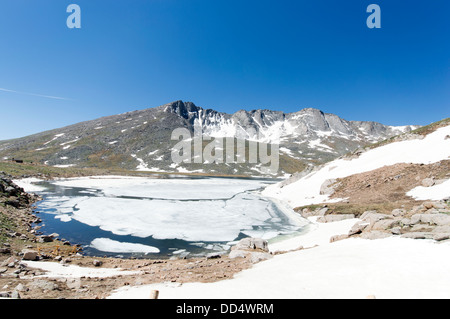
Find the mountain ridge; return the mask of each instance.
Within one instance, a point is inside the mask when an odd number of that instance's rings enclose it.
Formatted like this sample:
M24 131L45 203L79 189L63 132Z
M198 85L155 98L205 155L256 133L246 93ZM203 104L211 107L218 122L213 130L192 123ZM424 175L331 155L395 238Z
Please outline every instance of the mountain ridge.
M230 114L200 107L191 102L185 102L178 100L161 106L98 118L12 140L0 141L0 158L4 159L19 158L54 166L98 167L102 168L113 167L160 172L203 172L251 175L261 175L260 166L246 164L200 165L202 164L175 165L171 161L170 153L175 142L171 140L171 132L177 128L185 128L194 133L195 129L201 130L204 135L212 138L231 137L240 140L280 144L280 175L291 174L302 169L309 164L323 163L368 144L380 141L393 136L413 130L415 126L392 127L375 122L363 121L347 121L334 114L326 113L314 108L306 108L295 112L287 113L265 109L243 110Z

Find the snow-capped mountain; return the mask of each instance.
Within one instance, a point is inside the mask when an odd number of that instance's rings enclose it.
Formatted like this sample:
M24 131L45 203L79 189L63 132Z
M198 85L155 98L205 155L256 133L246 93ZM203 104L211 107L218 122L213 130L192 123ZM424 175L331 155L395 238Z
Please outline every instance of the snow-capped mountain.
M314 108L306 108L294 113L267 110L239 111L233 114L227 114L199 107L191 102L176 101L162 106L92 120L18 139L0 142L0 156L4 159L18 158L54 166L68 166L114 168L161 172L188 172L242 175L262 175L261 164L245 162L237 163L174 163L171 158L172 151L177 142L171 139L172 132L177 128L186 128L194 137L194 132L202 132L203 136L215 139L222 137L232 137L236 140L254 141L264 143L273 143L279 145L280 157L279 175L289 174L299 171L309 164L323 163L364 146L418 128L413 126L393 127L374 122L347 121L333 114L328 114ZM208 143L204 141L203 146Z

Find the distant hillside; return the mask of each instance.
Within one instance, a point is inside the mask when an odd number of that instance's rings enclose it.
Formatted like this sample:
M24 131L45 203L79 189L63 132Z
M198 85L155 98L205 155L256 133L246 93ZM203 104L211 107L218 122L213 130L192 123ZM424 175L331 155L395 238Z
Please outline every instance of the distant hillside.
M214 138L223 137L234 137L235 143L244 139L247 157L250 140L265 143L279 143L280 159L278 175L291 174L302 170L309 164L319 164L327 162L370 143L375 143L402 133L408 132L418 127L413 126L393 127L374 122L347 121L333 114L324 113L316 109L309 108L293 113L266 110L244 111L228 114L198 107L190 102L177 101L162 106L105 117L17 139L0 142L0 159L19 159L59 167L88 167L106 169L122 169L161 172L189 172L255 176L265 175L259 163L249 163L248 157L244 163L205 164L201 163L184 163L177 165L171 161L171 152L177 141L170 140L173 130L177 128L186 128L193 134L195 128L201 128L203 135ZM204 140L203 147L210 143Z

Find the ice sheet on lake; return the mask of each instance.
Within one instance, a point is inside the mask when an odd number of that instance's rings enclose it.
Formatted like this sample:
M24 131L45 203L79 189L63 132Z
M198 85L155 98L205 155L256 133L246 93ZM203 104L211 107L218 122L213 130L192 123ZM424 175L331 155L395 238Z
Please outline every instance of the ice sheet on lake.
M144 254L153 253L159 253L160 251L158 248L151 246L140 244L124 242L115 241L108 238L95 238L91 243L91 247L101 251L107 252L122 253L146 253Z
M258 180L226 179L215 178L195 179L155 179L135 177L130 177L111 176L107 177L95 177L77 178L57 181L53 183L60 186L89 188L101 190L107 196L124 196L141 197L161 199L184 199L188 200L203 199L222 199L229 198L238 193L250 190L258 189L262 187L267 186L267 182Z
M233 199L227 200L199 201L155 200L141 200L118 198L92 197L80 197L67 199L67 203L63 205L59 199L53 207L58 207L54 213L63 220L69 220L65 214L82 223L119 235L130 235L143 238L152 236L156 239L180 239L188 241L208 241L221 242L232 241L242 232L247 232L260 237L273 237L277 234L271 226L279 221L279 216L271 202L260 199L253 195L243 193L236 195ZM46 201L51 203L52 199Z
M132 177L109 177L81 178L55 181L50 183L65 188L59 197L57 192L46 196L44 201L39 204L39 209L43 210L63 222L77 221L86 225L99 228L117 235L143 238L152 237L157 240L178 239L190 242L202 242L206 244L215 244L234 241L242 234L261 238L270 239L282 234L298 231L302 224L284 212L283 208L253 191L265 186L269 182L258 180L228 179L218 178L192 179L160 179ZM106 242L98 240L92 244L97 246ZM73 195L69 196L71 187L77 188Z

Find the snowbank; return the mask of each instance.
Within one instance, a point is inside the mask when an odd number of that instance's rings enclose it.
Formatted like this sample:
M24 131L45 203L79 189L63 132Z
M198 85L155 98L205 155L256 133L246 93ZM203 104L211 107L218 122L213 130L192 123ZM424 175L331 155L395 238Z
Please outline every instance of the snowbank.
M21 262L25 264L28 268L35 268L43 270L47 272L46 274L38 276L36 277L63 278L79 278L83 277L98 278L102 278L115 276L120 275L130 275L139 274L139 271L123 271L118 268L96 268L82 267L75 265L65 265L55 262L50 262L28 261L22 260Z
M304 233L298 236L278 242L272 243L268 246L271 252L280 252L294 250L301 247L306 248L311 248L317 245L324 245L328 244L331 237L338 235L348 234L349 231L360 219L349 219L331 223L316 223L317 217L309 217L308 220L310 224L306 226Z
M236 275L235 278L214 283L159 284L135 287L125 287L118 290L109 297L113 299L148 299L151 290L159 290L161 299L245 299L249 298L256 299L363 298L373 294L378 298L449 298L450 273L447 266L450 261L449 244L436 244L431 241L422 241L393 237L378 240L348 239L310 249L298 251L276 256Z
M44 191L45 189L46 188L33 184L36 183L40 182L44 180L42 180L35 178L24 178L26 179L14 180L13 181L14 183L25 190L25 192L35 192Z
M440 200L450 198L450 179L440 184L430 187L426 187L420 186L413 189L406 194L418 200Z
M392 143L373 149L362 154L357 159L338 159L327 164L319 170L309 174L297 181L283 187L278 184L272 185L268 187L263 191L263 195L277 198L286 201L292 207L298 207L313 204L331 202L328 195L320 195L320 189L322 185L326 180L331 179L343 178L351 175L374 170L386 166L402 163L429 164L450 158L450 139L446 138L450 133L450 125L439 129L423 138Z

